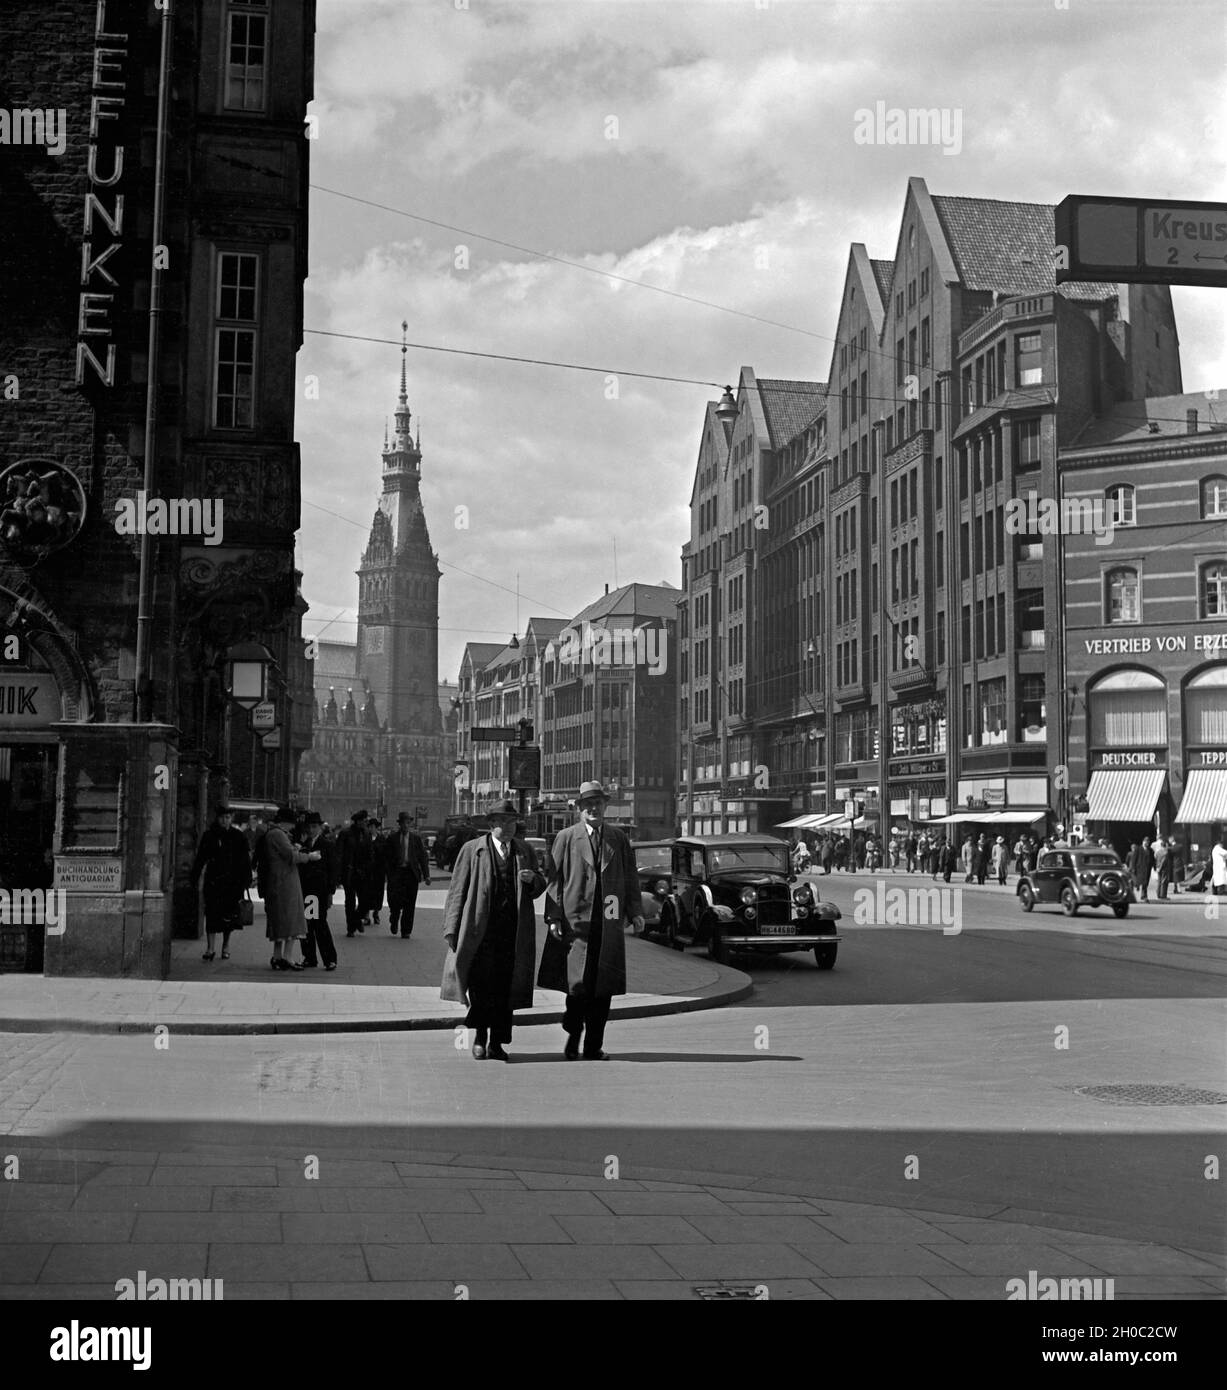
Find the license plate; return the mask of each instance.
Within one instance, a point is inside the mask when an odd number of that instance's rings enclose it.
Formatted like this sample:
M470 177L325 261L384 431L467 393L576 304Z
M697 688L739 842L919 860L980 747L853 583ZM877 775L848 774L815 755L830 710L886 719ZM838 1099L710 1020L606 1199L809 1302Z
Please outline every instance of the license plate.
M790 924L779 924L777 925L762 925L761 930L762 935L793 935L794 929Z

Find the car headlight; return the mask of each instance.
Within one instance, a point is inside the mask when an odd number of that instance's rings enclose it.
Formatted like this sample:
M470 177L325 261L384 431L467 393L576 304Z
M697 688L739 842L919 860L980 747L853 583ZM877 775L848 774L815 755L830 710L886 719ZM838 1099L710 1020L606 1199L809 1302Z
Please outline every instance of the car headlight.
M809 913L809 907L806 905L798 904L795 910L795 917L798 919L803 919L808 917Z
M669 890L669 882L664 879L658 879L653 886L652 891L658 895L663 896L667 894Z
M799 904L810 904L813 900L813 893L811 888L807 883L798 887L793 890L793 901Z
M757 890L752 887L746 887L741 890L740 897L741 903L749 905L757 902L758 898Z
M755 919L757 915L757 911L755 907L751 906L747 906L744 910L744 916L746 919L751 921Z

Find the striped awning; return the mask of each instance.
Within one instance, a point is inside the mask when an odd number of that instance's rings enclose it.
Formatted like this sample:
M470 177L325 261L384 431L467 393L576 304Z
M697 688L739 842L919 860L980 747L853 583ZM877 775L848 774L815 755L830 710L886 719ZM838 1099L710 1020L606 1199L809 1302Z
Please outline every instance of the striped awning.
M1188 772L1185 790L1176 819L1177 823L1188 824L1205 824L1220 821L1227 821L1227 770L1213 769L1195 769Z
M777 823L775 827L784 829L791 828L799 828L807 825L815 818L811 813L807 813L781 823Z
M1087 792L1088 818L1095 821L1141 822L1152 820L1167 776L1165 769L1130 770L1114 769L1102 769L1093 771Z

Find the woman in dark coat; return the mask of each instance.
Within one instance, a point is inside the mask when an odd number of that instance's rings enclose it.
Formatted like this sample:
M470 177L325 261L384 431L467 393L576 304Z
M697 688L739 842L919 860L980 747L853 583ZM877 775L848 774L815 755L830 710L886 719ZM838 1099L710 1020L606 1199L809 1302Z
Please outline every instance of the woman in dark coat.
M209 963L215 959L215 934L220 931L223 935L222 958L229 959L229 939L232 931L241 929L240 904L251 883L252 869L246 836L232 824L232 812L230 806L220 805L216 809L214 822L202 836L192 867L190 879L193 891L197 891L202 875L204 880L204 905L207 948L202 958Z
M443 999L469 1005L465 1025L475 1029L474 1059L510 1060L504 1048L511 1042L513 1009L531 1007L536 946L535 899L545 892L546 880L539 871L533 848L513 836L519 812L509 800L489 813L490 833L470 840L458 852L444 912L444 936L448 947L440 993Z

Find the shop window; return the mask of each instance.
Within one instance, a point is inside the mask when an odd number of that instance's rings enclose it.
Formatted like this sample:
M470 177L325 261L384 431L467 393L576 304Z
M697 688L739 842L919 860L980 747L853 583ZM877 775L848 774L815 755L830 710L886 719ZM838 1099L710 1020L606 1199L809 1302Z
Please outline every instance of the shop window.
M1209 477L1203 481L1201 489L1201 505L1203 518L1227 518L1227 476L1220 476Z
M1108 516L1114 526L1132 526L1136 524L1135 496L1133 485L1122 484L1108 488L1105 493Z
M1008 738L1006 707L1006 680L1002 677L979 684L980 744L987 745L1007 742Z
M1105 620L1112 624L1140 622L1140 579L1137 569L1122 567L1108 572L1105 582Z
M1189 680L1185 693L1185 718L1186 740L1189 746L1214 745L1221 747L1227 744L1227 665L1220 665L1205 671Z
M1163 680L1151 673L1134 669L1116 672L1100 680L1088 693L1089 717L1092 747L1136 747L1161 746L1167 743L1166 690Z
M1216 562L1201 568L1201 617L1211 619L1227 619L1227 563Z

